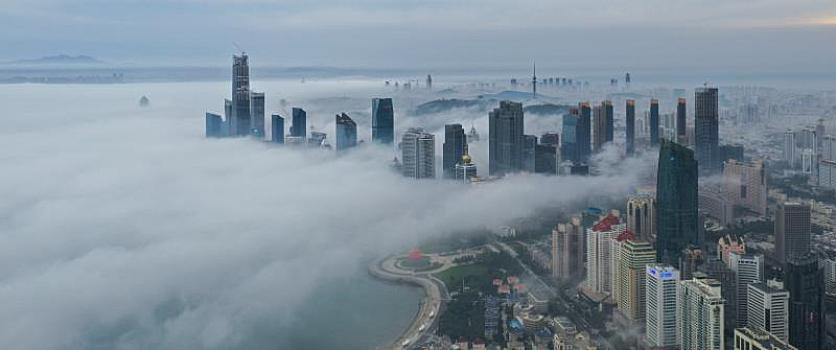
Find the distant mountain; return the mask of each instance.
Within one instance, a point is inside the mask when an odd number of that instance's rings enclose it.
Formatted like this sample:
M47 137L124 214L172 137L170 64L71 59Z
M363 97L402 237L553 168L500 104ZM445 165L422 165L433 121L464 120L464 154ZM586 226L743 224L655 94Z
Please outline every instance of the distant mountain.
M440 99L427 102L417 106L414 110L413 113L417 115L421 115L445 112L457 108L465 108L478 107L481 109L485 109L492 101L478 100L448 99Z
M101 64L103 62L89 56L83 55L72 56L63 54L60 55L48 56L32 59L25 59L8 62L10 64L31 64L35 65L48 64Z

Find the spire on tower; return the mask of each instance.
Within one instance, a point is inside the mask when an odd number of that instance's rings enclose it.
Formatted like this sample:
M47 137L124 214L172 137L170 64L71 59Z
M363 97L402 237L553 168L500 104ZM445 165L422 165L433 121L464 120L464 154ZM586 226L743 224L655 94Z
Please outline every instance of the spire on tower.
M536 98L537 92L537 86L536 67L536 61L533 61L533 67L532 82L532 86L533 98Z

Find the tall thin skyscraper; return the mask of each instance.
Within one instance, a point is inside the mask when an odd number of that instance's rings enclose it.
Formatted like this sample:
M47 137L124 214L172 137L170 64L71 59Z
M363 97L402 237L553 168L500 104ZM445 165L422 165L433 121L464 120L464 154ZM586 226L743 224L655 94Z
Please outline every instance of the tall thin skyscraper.
M462 156L467 154L467 139L465 133L461 124L447 124L445 127L445 136L443 145L442 162L442 170L444 178L452 179L455 178L456 164L459 164L462 160Z
M651 146L659 146L659 127L660 123L659 116L659 103L657 99L651 99L650 103L649 124L650 140Z
M306 113L304 109L298 108L292 108L292 124L290 130L290 135L294 137L299 137L303 140L307 137L306 126Z
M578 154L577 131L579 121L578 110L573 108L569 114L563 114L561 137L560 153L563 161L579 162Z
M806 254L810 251L811 234L811 209L809 205L795 202L786 202L778 206L775 215L775 251L777 260L781 263L785 263L789 258L802 256Z
M635 100L629 99L626 102L626 155L633 155L635 151Z
M233 117L230 126L230 136L244 136L250 133L251 120L250 101L250 84L248 60L246 53L242 53L240 56L234 55L233 58L232 84L232 107Z
M402 169L404 176L412 178L422 179L427 178L435 178L435 148L434 135L425 132L419 128L410 128L403 136L401 141L402 159Z
M524 129L524 119L522 105L521 103L506 101L501 101L500 106L489 113L489 174L493 176L502 176L508 173L514 172L522 170Z
M719 96L717 88L709 88L699 88L695 90L695 148L700 174L711 175L719 172L722 161L719 156Z
M284 123L284 118L277 114L273 114L271 117L271 141L275 143L284 144L284 132L285 128Z
M558 224L552 232L552 272L554 277L563 280L576 280L584 276L584 233L580 217L575 216L571 218L570 222Z
M591 144L592 123L591 119L592 115L592 111L589 102L583 102L579 104L579 117L577 125L577 136L576 134L577 147L578 161L584 163L588 161L592 151Z
M734 312L735 312L736 327L746 327L748 318L748 285L764 281L764 261L762 255L740 255L732 252L729 256L729 267L735 274Z
M789 257L784 267L784 279L785 287L789 292L790 296L789 313L789 343L801 349L810 350L820 350L825 349L826 336L825 331L824 287L823 270L819 265L817 257L812 252L804 255Z
M250 134L256 137L263 138L265 134L265 95L261 92L251 92L251 114L252 116L250 126Z
M392 98L372 98L372 141L376 143L385 144L394 144L394 112Z
M601 151L606 143L613 141L614 135L614 124L613 107L610 101L603 101L600 106L596 106L593 110L594 128L594 149L596 152Z
M532 173L536 172L536 159L537 137L533 135L523 135L522 160L522 170L527 172Z
M661 349L677 347L680 342L680 336L677 315L678 300L677 299L680 277L679 271L669 265L646 265L646 316L645 320L647 340L650 346Z
M722 296L720 282L712 279L693 279L680 282L680 296L679 327L681 331L681 350L724 350L724 300Z
M764 283L748 284L748 294L747 299L748 303L747 320L747 328L758 329L771 333L783 341L788 341L789 292L768 285Z
M686 98L678 98L676 114L676 141L683 144L687 144L687 116L686 118L687 113Z
M532 82L532 97L535 98L537 97L537 86L536 67L536 62L533 63Z
M336 124L336 151L339 152L344 151L357 145L357 125L345 112L336 116L335 120Z
M679 144L666 140L662 140L659 154L657 178L656 198L657 208L656 225L657 237L656 241L657 259L661 262L679 267L679 261L683 250L690 245L700 245L698 226L698 196L697 163L694 159L693 151Z

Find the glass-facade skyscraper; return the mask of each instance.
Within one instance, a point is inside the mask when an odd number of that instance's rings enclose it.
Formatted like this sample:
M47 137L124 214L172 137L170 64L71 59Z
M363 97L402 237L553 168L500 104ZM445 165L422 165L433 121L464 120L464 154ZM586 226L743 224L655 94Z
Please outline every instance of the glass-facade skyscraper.
M721 163L720 157L718 153L719 149L719 111L718 88L696 88L695 95L695 148L700 174L704 174L709 175L718 173L720 169Z
M592 129L591 122L591 117L592 111L589 102L583 102L579 104L579 118L576 129L577 133L576 136L578 161L586 163L591 155L591 133Z
M337 114L335 119L336 123L336 152L344 151L357 145L357 125L346 113L342 113L338 115Z
M823 270L819 265L817 257L811 253L802 256L789 258L784 266L784 285L789 294L789 343L799 349L812 350L820 350L825 349L826 337L825 331L824 286L824 279Z
M304 109L298 108L292 108L292 124L290 130L290 135L296 137L306 138L306 113Z
M699 245L698 216L698 174L697 165L693 151L677 143L663 139L660 147L658 165L656 195L657 210L656 221L657 238L656 242L657 258L661 262L679 267L679 258L685 248L690 245Z
M205 116L206 120L206 126L205 131L206 137L221 137L225 136L224 131L223 120L221 116L216 114L207 112Z
M391 98L372 98L372 141L376 143L387 144L394 144L394 116L393 103Z
M657 99L651 99L650 103L649 124L650 142L651 146L657 146L659 143L659 103Z
M452 179L455 178L456 170L456 164L462 163L462 156L467 154L467 141L465 133L461 124L447 124L445 127L445 136L443 146L442 163L442 170L444 178Z
M233 117L230 122L230 136L244 136L250 133L251 120L250 99L250 93L248 57L244 52L240 56L236 55L233 56L232 87L232 107Z
M523 154L524 124L523 108L521 103L509 101L501 101L500 106L489 113L489 174L493 176L502 176L506 174L522 170Z
M626 116L626 155L633 155L635 151L635 100L629 99L626 102L625 112Z
M275 143L284 144L284 129L285 131L284 122L284 118L274 113L271 117L271 141Z
M265 97L264 93L258 92L251 92L251 114L252 116L250 126L250 134L256 137L263 138L265 133Z
M561 157L563 161L567 161L578 162L577 131L579 121L578 110L573 108L570 113L563 116L562 125L560 151Z
M676 114L676 141L684 143L687 138L687 128L686 130L687 122L687 113L686 98L678 98Z

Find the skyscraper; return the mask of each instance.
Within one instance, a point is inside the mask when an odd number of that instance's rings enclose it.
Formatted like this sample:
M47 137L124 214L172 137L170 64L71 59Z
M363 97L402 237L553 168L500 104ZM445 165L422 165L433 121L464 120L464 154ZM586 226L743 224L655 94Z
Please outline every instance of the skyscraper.
M271 141L275 143L284 144L284 133L285 129L284 124L284 118L277 114L273 114L271 117Z
M532 82L532 97L535 98L537 97L537 87L536 68L536 62L533 63Z
M627 204L627 221L628 229L634 232L638 239L650 242L654 241L656 236L655 227L656 205L655 198L649 195L643 194L629 196Z
M767 203L767 178L763 161L744 162L740 162L733 160L729 160L724 163L723 170L723 185L726 198L736 206L745 208L761 215L766 215Z
M224 124L225 136L234 136L233 132L234 114L234 110L232 104L232 100L228 99L224 99L224 120L225 118Z
M535 173L551 175L557 174L557 146L550 144L543 144L541 138L541 143L536 145L535 150Z
M463 155L467 154L467 141L465 133L461 124L447 124L445 127L445 136L443 145L442 162L442 167L443 177L446 178L451 179L455 177L456 164L460 163Z
M536 159L537 137L533 135L523 135L522 154L522 166L521 170L531 173L534 173L536 170Z
M659 142L659 128L660 124L659 115L659 104L657 99L651 99L650 103L649 124L650 140L651 146L658 146Z
M577 130L579 120L578 111L577 109L573 108L569 114L563 114L562 125L560 151L561 157L563 161L579 162L578 156L577 135L578 131Z
M215 138L224 136L223 120L221 116L216 114L207 112L205 115L205 136Z
M671 266L654 264L646 266L646 315L645 320L647 341L652 348L675 348L680 342L680 336L677 315L678 300L677 300L680 277L680 272Z
M521 103L506 101L501 101L500 106L489 113L489 174L493 176L502 176L508 173L514 172L522 170L524 130L523 111Z
M773 334L778 338L784 341L788 341L789 292L782 289L775 288L764 283L748 284L747 296L748 306L746 323L748 328L763 330Z
M261 92L251 92L251 115L252 115L250 123L250 135L259 138L264 138L265 132L265 95Z
M583 276L584 266L584 255L583 250L585 237L580 217L575 216L567 223L561 223L556 226L552 233L552 273L555 278L563 280L577 280Z
M787 164L789 168L794 168L796 158L795 151L795 133L788 129L784 134L783 153L783 159Z
M738 328L734 330L734 338L733 342L734 346L734 350L799 350L798 348L791 345L785 341L768 332L758 329L747 327L745 328Z
M825 349L825 334L824 291L823 270L819 266L817 257L811 253L799 256L789 256L784 267L784 284L790 295L789 312L789 343L801 349L808 350L820 350Z
M729 256L729 267L735 274L736 279L733 304L734 314L735 312L736 327L743 327L747 326L748 314L748 285L764 281L764 261L762 255L741 255L733 252Z
M629 99L626 102L626 111L625 109L626 117L626 155L633 155L635 151L635 100Z
M335 122L336 120L336 151L339 152L344 151L357 145L357 124L345 113L336 115Z
M687 144L687 119L686 115L687 113L686 98L678 98L676 114L676 138L674 141L684 144Z
M802 256L808 253L810 249L811 233L811 209L809 205L793 202L786 202L779 205L775 214L775 251L777 260L781 263L784 263L793 257L797 257Z
M618 295L617 305L622 314L632 321L635 322L643 323L645 317L646 297L646 265L656 264L656 253L653 247L649 242L632 239L627 239L622 242L616 262L618 273L618 279L613 287L619 290L614 294Z
M248 57L245 52L238 56L234 54L233 58L232 85L232 107L233 117L230 124L230 136L244 136L250 133L251 120L250 105L250 93Z
M608 295L613 292L614 273L616 248L617 242L617 238L626 231L626 225L620 223L620 219L611 213L598 221L595 225L587 229L586 234L586 238L587 262L586 267L587 277L585 282L587 290L600 294Z
M579 104L579 117L576 130L577 132L576 137L578 160L579 162L586 163L591 155L591 138L592 126L591 117L592 111L589 102L583 102Z
M602 150L605 144L613 141L614 135L614 124L613 107L611 101L603 101L600 106L596 106L593 110L594 128L594 149L596 152Z
M681 350L724 350L723 334L724 330L724 301L722 297L720 282L712 279L694 279L680 282L679 296L679 327L681 331Z
M294 137L299 137L304 140L307 136L306 125L306 112L301 108L295 108L295 106L292 110L292 124L290 128L290 135Z
M663 140L660 147L657 177L656 200L657 207L656 224L657 235L656 239L657 259L663 263L679 266L680 255L685 248L692 244L696 245L700 244L698 227L697 164L693 157L693 151L681 145L667 140Z
M372 98L372 141L376 143L387 144L393 144L394 140L394 112L392 98Z
M473 179L477 177L477 166L473 163L471 158L468 154L464 154L460 162L455 165L455 180L463 182L469 182Z
M417 179L430 178L435 178L435 144L434 135L425 132L419 128L410 128L403 136L401 141L402 157L402 169L404 176Z
M695 90L695 147L697 160L701 174L709 175L718 173L721 165L721 160L718 153L719 147L719 97L717 88L699 88Z

